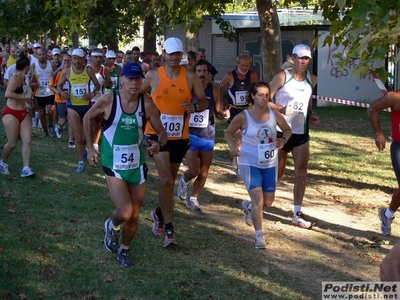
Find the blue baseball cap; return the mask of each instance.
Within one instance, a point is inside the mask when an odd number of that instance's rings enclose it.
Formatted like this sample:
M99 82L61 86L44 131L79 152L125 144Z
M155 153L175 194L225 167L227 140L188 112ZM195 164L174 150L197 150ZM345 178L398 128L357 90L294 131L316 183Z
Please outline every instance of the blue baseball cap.
M138 77L145 78L141 66L135 63L127 63L123 68L121 74L121 76L124 76L128 78Z

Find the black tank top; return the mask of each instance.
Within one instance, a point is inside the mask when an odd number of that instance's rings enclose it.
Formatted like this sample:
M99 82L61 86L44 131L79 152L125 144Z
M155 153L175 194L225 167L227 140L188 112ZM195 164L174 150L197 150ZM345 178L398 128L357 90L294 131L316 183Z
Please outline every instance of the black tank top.
M24 90L23 89L23 85L19 86L15 91L15 93L19 94L23 94Z

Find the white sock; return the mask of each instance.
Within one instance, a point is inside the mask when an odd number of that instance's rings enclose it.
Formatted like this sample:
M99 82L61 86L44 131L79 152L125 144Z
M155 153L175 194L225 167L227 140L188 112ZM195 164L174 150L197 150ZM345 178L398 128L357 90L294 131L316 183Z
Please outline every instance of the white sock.
M296 216L298 212L302 211L301 210L301 205L294 205L294 214L292 215Z
M123 250L128 250L129 252L129 246L128 246L121 244L118 250L118 252L122 251Z
M385 212L385 216L390 219L391 218L393 217L394 213L395 212L392 212L388 207Z
M255 233L256 237L262 235L263 235L263 234L262 230L256 230Z
M84 161L79 161L78 164L84 164Z

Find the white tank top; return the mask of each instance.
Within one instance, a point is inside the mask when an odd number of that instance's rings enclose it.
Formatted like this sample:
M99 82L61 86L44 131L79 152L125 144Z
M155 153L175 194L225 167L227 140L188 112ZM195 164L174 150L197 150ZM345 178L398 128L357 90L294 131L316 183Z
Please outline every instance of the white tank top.
M292 76L288 70L284 70L285 74L285 82L283 86L277 91L274 97L274 103L285 107L290 105L292 107L293 111L292 115L288 116L287 115L283 115L288 124L291 128L293 134L304 134L308 132L308 125L306 121L308 110L308 106L310 98L312 94L313 86L310 73L307 70L307 75L303 81L298 81Z
M37 76L39 85L36 92L36 96L41 97L45 97L49 96L54 95L54 93L49 87L49 82L52 75L53 71L50 61L47 61L47 64L45 69L41 69L39 62L35 62L35 72Z
M277 158L278 156L278 149L276 148L275 141L277 137L277 130L276 128L277 124L275 110L269 107L269 118L264 122L256 122L247 110L243 110L246 116L246 128L242 130L242 147L239 158L238 164L253 166L259 168L268 168L277 166L278 162Z

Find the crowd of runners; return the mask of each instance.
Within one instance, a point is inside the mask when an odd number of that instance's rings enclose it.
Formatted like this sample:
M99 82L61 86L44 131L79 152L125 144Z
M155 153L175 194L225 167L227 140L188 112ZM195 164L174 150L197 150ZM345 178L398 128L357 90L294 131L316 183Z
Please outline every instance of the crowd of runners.
M115 209L105 224L104 244L107 250L114 253L123 267L133 266L129 247L137 231L140 209L145 198L147 173L146 152L155 162L159 179L159 197L157 205L151 212L153 234L164 236L163 247L178 246L174 224L174 192L193 212L202 213L198 198L206 183L213 158L216 119L230 122L225 137L235 164L237 176L243 180L251 201L242 201L245 224L255 227L255 249L265 249L267 245L262 227L263 209L272 205L278 181L284 175L288 153L292 153L295 173L292 225L309 230L313 224L302 214L302 204L306 188L309 153L309 124L318 126L319 120L312 110L311 96L318 79L307 70L313 54L307 45L299 44L293 48L291 61L267 83L259 81L257 74L251 70L251 58L246 54L240 54L232 71L225 74L219 84L215 84L216 68L207 60L205 48L186 52L180 39L171 36L164 43L162 53L147 55L136 46L125 52L104 48L47 47L35 42L31 47L8 45L0 52L2 81L7 104L2 116L7 138L0 162L0 174L10 175L8 161L20 138L22 142L22 165L21 177L35 177L30 165L30 158L33 127L41 131L40 138L59 138L68 134L68 144L64 147L75 148L77 160L76 173L85 172L86 162L96 167L100 160ZM394 212L399 208L397 190L390 207L379 211L383 234L389 235ZM377 135L376 144L381 151L384 147L384 140L374 110L369 109L370 118ZM385 98L373 107L378 111L393 104L393 99ZM187 167L175 186L176 178L184 157ZM394 165L397 177L399 163L395 160ZM193 188L187 188L193 180Z

